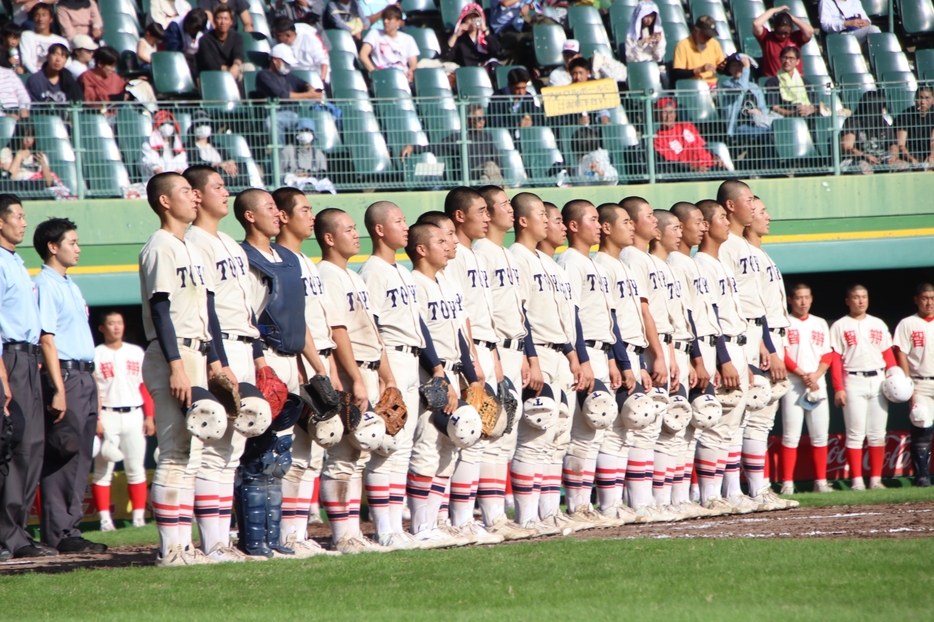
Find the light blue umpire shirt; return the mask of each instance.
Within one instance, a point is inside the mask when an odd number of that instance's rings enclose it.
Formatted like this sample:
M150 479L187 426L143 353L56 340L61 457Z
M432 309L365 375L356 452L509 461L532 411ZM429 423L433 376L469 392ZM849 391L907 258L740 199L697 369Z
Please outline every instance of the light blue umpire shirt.
M4 342L23 342L38 345L40 334L40 328L37 287L30 278L21 256L0 246L0 339Z
M77 285L69 277L60 275L56 270L44 265L34 280L38 290L39 317L42 332L53 334L60 361L66 360L94 362L94 345L90 327L88 307Z

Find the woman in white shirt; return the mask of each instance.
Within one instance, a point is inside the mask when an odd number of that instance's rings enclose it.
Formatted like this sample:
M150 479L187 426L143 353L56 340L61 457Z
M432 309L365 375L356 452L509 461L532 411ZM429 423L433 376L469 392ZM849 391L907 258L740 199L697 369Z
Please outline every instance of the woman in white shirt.
M175 19L179 17L183 17L193 8L187 0L151 0L149 11L148 22L154 22L159 24L164 28L168 28L169 24Z

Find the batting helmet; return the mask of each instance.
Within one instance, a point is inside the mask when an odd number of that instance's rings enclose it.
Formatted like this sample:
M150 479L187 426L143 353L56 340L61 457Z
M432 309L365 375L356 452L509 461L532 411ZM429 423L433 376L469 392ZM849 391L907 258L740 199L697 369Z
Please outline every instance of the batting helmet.
M753 382L747 394L747 407L751 410L761 410L770 404L771 396L771 382L763 375L753 374Z
M701 394L692 401L693 416L692 417L692 423L695 428L699 430L705 430L714 426L722 418L722 407L719 401L713 396L709 394Z
M687 399L677 394L670 398L670 402L663 415L663 425L671 432L679 432L692 422L692 411L691 406Z
M552 387L546 382L537 396L533 390L527 388L523 390L523 418L527 424L534 428L544 430L551 428L555 423L558 416L558 407Z
M272 421L272 415L270 406L260 390L253 384L242 382L238 384L241 397L240 406L240 412L233 422L234 429L245 437L250 438L258 436L267 430Z
M317 443L322 447L326 449L336 445L341 439L344 433L344 426L340 416L333 416L325 420L316 422L310 422L308 427L312 428L309 432Z
M914 389L914 384L912 379L906 376L903 370L899 367L891 367L886 372L886 377L882 387L885 396L891 403L904 403L911 399Z
M217 440L223 437L227 426L227 418L226 411L214 395L206 389L199 387L192 387L192 403L186 414L186 422L187 428L192 435L203 441Z
M119 449L118 445L114 443L110 436L105 432L103 440L100 447L100 455L107 461L115 463L120 462L124 460L124 453Z
M474 445L480 438L482 431L482 421L475 408L465 402L459 400L459 407L450 415L440 410L433 412L432 421L438 430L449 437L452 443L459 448L468 448Z
M587 424L592 428L598 430L610 428L618 415L618 412L614 395L601 380L596 379L591 393L578 392L578 399Z
M619 414L626 428L637 430L645 428L654 423L658 416L658 411L653 399L645 394L636 392L626 397ZM620 394L626 395L624 391Z
M915 426L921 428L927 428L934 425L934 399L926 396L916 396L909 415L911 423Z
M362 451L372 451L378 448L386 432L384 420L373 412L368 410L362 414L360 422L349 436L349 440L352 446Z
M779 400L790 390L791 386L790 380L787 377L779 381L771 380L771 395L770 404L777 402Z
M722 385L716 390L716 397L722 407L729 408L735 408L743 401L744 394L741 388L729 389Z

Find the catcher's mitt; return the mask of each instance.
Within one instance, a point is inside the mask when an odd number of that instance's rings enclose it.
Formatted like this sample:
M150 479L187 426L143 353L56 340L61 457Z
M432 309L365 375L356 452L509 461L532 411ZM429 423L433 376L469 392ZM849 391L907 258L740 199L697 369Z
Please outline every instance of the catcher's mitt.
M393 436L404 427L407 420L407 409L401 393L399 389L395 387L387 387L384 391L379 401L372 410L384 420L386 429L386 434Z
M214 395L224 408L226 412L228 419L235 420L239 414L241 397L238 387L232 382L226 374L220 373L209 380L208 384L208 388L211 394Z
M272 367L266 366L256 371L256 386L261 392L269 404L273 421L280 413L288 397L288 390L286 385L277 375Z
M339 394L333 387L329 378L322 375L315 375L305 384L300 387L300 395L303 401L309 406L312 420L316 422L323 421L337 415L341 403Z
M518 402L514 393L515 389L513 383L506 377L498 385L498 397L505 410L507 422L506 423L504 434L508 434L512 432L514 425L518 408Z
M344 428L344 434L352 433L360 423L362 419L362 414L360 410L356 405L353 393L348 391L341 391L339 394L340 403L339 412Z
M450 383L445 378L436 376L419 386L419 391L423 401L428 410L432 411L441 410L448 404Z
M494 398L486 392L483 386L478 383L473 383L467 387L463 397L464 401L475 408L480 417L482 424L482 437L488 439L495 428L498 420L500 406Z

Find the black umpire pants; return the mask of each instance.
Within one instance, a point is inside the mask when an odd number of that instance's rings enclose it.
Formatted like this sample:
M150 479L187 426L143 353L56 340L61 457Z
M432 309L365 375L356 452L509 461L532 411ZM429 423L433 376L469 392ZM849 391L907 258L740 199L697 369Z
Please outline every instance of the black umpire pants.
M7 371L11 393L23 412L25 424L23 440L12 452L13 456L6 476L0 475L0 542L6 548L13 551L33 543L25 529L34 500L42 468L45 438L44 408L42 402L37 355L7 348L3 354L3 361Z

